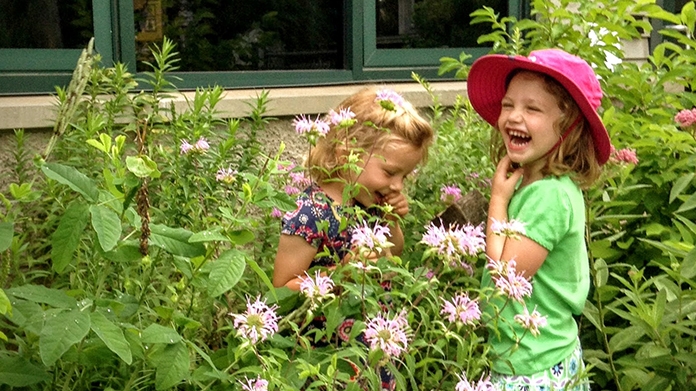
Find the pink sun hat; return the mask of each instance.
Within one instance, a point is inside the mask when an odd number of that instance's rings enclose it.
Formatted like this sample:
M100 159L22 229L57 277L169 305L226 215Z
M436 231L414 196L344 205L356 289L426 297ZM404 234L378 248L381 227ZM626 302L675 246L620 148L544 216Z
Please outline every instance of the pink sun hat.
M467 82L468 96L473 107L485 121L496 127L501 110L501 101L505 94L510 73L515 70L526 70L538 72L548 75L557 81L567 90L578 106L590 126L598 163L602 165L609 159L611 144L608 133L597 112L600 106L603 93L594 71L588 63L582 59L559 49L543 49L530 52L529 56L487 55L480 58L474 62L470 69Z

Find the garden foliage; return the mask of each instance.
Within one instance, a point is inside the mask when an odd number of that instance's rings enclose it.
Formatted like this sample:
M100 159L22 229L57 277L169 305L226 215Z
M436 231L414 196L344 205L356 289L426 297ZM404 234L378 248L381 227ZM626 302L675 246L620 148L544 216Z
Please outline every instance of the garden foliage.
M452 390L466 378L476 381L486 376L489 354L480 322L448 317L451 305L491 294L479 290L478 279L485 260L473 253L453 261L430 241L430 220L451 201L440 189L484 192L493 168L486 150L490 127L479 119L463 97L450 108L442 107L434 93L430 117L438 135L427 162L409 184L412 210L403 223L407 248L402 257L382 257L374 264L347 265L330 275L338 289L321 301L284 289L273 289L270 279L279 228L278 214L296 207L288 191L301 168L284 158L284 147L263 145L260 138L271 119L266 113L267 92L250 102L247 118L223 119L216 107L225 92L219 87L199 88L184 105L173 105L176 81L167 74L177 68L176 48L165 39L142 75L131 75L122 64L106 69L88 47L79 61L71 85L56 92L59 114L50 143L40 156L32 157L24 145L24 132L17 129L13 177L0 199L0 389L249 389L255 382L268 381L268 389L360 389L359 383L375 388L379 365L395 373L398 389ZM523 54L540 47L559 47L593 62L604 89L603 118L617 150L600 181L586 193L593 288L580 321L582 341L594 390L690 390L696 388L696 248L695 124L674 120L679 111L696 107L694 88L696 10L692 1L677 15L665 12L651 1L609 0L573 3L532 0L532 19L500 18L486 7L475 12L473 22L490 25L491 33L478 38L496 53ZM372 327L378 317L401 327L405 318L403 349L374 349L359 343L340 341ZM653 30L650 21L685 26L685 30L661 29L664 39L644 64L624 61L620 41L639 39ZM466 53L458 59L442 59L442 71L466 77ZM308 328L307 319L326 317L325 329ZM347 329L342 321L356 314L364 315ZM255 324L264 326L253 339L245 331ZM391 291L379 283L384 275L391 276ZM428 92L429 83L415 77ZM360 369L357 377L349 361Z

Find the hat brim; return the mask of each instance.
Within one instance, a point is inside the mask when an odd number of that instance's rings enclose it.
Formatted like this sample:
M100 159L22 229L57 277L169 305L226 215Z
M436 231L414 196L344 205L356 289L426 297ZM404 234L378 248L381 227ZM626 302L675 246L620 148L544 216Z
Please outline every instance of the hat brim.
M501 111L501 102L506 92L506 84L509 74L515 70L526 70L538 72L548 75L557 81L566 89L577 104L589 124L595 148L597 161L600 165L606 163L609 157L611 149L611 143L606 129L596 110L592 107L580 88L571 80L553 68L533 62L524 56L494 55L483 56L473 63L468 74L467 91L469 99L473 107L484 120L495 127Z

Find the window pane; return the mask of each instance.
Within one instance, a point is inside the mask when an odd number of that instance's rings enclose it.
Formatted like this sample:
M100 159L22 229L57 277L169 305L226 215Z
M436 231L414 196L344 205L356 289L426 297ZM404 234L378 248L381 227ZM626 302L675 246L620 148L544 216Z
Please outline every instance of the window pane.
M0 0L0 48L25 49L83 49L88 43L90 38L94 35L93 26L92 0L79 0L75 1L59 0Z
M508 0L377 0L376 20L377 32L377 49L402 48L438 48L461 47L478 47L477 40L479 36L490 32L490 26L486 24L470 25L470 13L484 6L491 7L502 16L507 16Z
M179 64L181 71L293 70L300 69L344 69L343 32L343 1L335 0L176 0L134 0L138 64L143 60L152 61L148 47L152 42L161 42L163 35L174 41L181 60Z

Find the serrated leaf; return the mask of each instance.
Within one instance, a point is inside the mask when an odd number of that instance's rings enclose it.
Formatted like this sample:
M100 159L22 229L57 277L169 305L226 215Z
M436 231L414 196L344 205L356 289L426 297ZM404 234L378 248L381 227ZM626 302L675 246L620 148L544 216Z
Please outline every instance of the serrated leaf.
M90 329L90 318L89 314L78 309L73 309L48 316L45 322L39 338L39 349L42 362L47 366L51 366L73 345L81 341L88 333Z
M92 205L89 209L91 217L92 226L96 233L101 248L106 252L111 251L117 244L121 234L121 222L119 216L111 209L103 205Z
M246 265L245 254L235 249L231 249L222 253L219 258L212 263L212 268L209 276L208 287L209 294L214 297L222 294L233 288L241 278L243 274Z
M173 329L168 327L153 323L144 330L142 331L141 340L144 343L155 343L172 344L180 342L182 339L180 335Z
M162 352L157 355L156 364L155 386L157 390L163 390L173 387L185 379L188 375L190 364L190 359L188 349L182 341L178 343L165 346Z
M124 362L130 365L132 362L132 354L128 343L125 338L122 330L112 322L102 313L97 311L91 313L90 317L91 323L91 328L110 350L120 357Z
M198 232L193 234L188 240L189 243L197 243L217 241L230 242L229 238L221 233L221 228L215 228L215 229Z
M144 156L128 156L126 159L126 165L129 171L139 178L145 178L149 177L154 178L158 178L161 176L161 172L157 168L157 164L147 156L143 155Z
M0 384L8 385L11 387L25 387L42 382L49 382L52 378L45 370L45 369L33 364L29 361L22 357L14 356L0 356Z
M14 222L0 222L0 252L7 250L11 246L14 234Z
M67 295L64 291L50 288L40 285L25 285L17 287L11 288L6 291L10 295L36 303L48 304L48 305L59 308L74 308L77 306L77 302L74 298Z
M79 245L81 236L89 220L89 211L87 205L80 202L73 202L67 208L51 238L51 257L53 270L59 273L63 272L73 259L73 255Z
M84 196L89 202L96 202L99 194L95 182L74 168L57 163L47 163L41 167L42 172L48 177L70 187L70 188Z
M153 246L157 246L174 255L190 258L205 255L206 251L205 246L200 243L189 243L188 240L193 234L189 231L182 228L171 228L163 225L155 224L151 224L150 227L151 232L150 241Z

